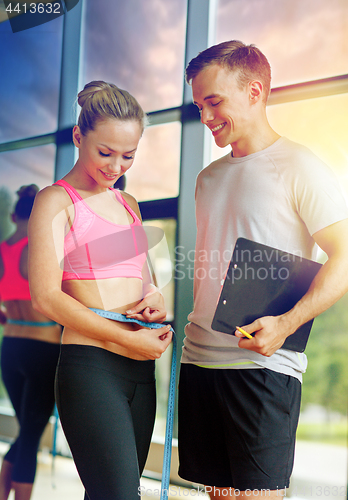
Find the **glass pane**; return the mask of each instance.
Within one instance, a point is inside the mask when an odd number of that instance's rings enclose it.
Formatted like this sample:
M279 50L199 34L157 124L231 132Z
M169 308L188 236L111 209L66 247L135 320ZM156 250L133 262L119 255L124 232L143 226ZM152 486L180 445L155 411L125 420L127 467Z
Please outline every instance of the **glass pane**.
M144 221L144 225L148 228L152 227L157 227L163 230L165 235L165 242L169 250L168 259L163 251L163 245L159 245L150 252L151 263L156 272L156 277L162 293L164 297L167 310L167 321L172 322L174 318L174 286L173 269L175 256L176 226L176 220L172 219L162 219L160 220L154 220ZM172 350L170 346L156 363L157 410L154 435L163 438L165 433L166 418L167 412L167 404ZM164 286L160 286L161 282Z
M219 0L217 23L217 43L233 39L238 39L248 44L253 43L257 45L267 57L272 67L273 81L272 86L274 87L347 73L347 62L348 52L346 40L348 29L348 2L344 0L308 0L304 2L300 0Z
M57 126L62 37L62 16L54 20L42 25L17 33L12 33L9 21L0 23L0 52L1 68L0 91L0 142L4 142L49 133L56 130Z
M211 138L211 161L215 161L215 160L224 156L228 153L231 152L231 146L229 146L229 145L223 148L221 148L217 146L213 137L212 135Z
M139 201L176 197L179 191L179 173L180 159L181 125L179 122L169 123L169 124L154 126L147 128L139 144L134 163L126 175L126 186L125 190L131 194Z
M42 189L44 187L53 183L54 175L54 169L56 146L52 144L33 148L17 150L15 151L0 153L0 187L6 189L15 200L15 193L20 186L35 183Z
M346 499L347 481L347 429L348 375L347 368L348 346L347 336L348 322L347 312L348 304L348 294L327 311L315 319L313 327L306 350L309 362L308 367L303 379L302 401L300 419L297 433L296 452L292 483L291 496L307 499L320 496L320 491L325 492L325 497L333 500L336 494Z
M163 3L156 0L97 0L85 0L84 54L82 82L84 84L92 80L102 80L113 83L133 94L146 111L168 108L180 105L182 100L183 86L185 31L186 25L186 0L167 0Z
M156 285L160 288L165 300L167 311L167 321L173 321L174 317L174 273L173 269L175 258L174 252L176 237L176 219L161 219L159 220L151 220L143 221L143 225L147 227L148 229L152 227L160 228L164 233L164 240L160 242L161 243L150 250L150 257L151 263L156 279Z
M326 97L268 106L267 113L271 125L279 134L283 135L296 142L306 145L318 156L334 170L347 194L348 194L348 145L347 141L348 133L348 125L346 116L348 107L348 94Z

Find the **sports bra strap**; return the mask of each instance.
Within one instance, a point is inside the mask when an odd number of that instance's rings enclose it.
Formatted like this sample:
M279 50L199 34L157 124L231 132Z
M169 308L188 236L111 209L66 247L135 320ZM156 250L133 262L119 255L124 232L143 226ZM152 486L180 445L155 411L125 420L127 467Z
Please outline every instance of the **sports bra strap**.
M62 179L54 183L53 185L59 185L65 188L65 189L74 203L77 201L79 201L83 200L83 199L80 194L76 191L76 189L68 183Z

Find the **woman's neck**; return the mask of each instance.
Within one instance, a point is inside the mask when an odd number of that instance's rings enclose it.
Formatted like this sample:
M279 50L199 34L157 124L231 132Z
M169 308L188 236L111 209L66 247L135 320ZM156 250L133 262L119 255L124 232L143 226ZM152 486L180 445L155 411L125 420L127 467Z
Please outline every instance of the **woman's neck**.
M16 243L28 235L28 220L25 220L23 221L16 222L17 227L15 233L6 241L10 244L12 244Z

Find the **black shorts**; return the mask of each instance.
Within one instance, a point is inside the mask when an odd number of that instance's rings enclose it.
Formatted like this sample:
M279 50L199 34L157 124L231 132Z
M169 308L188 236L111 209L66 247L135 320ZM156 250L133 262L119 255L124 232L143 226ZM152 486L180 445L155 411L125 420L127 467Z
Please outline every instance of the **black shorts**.
M219 487L231 487L241 491L266 489L275 490L288 487L293 466L296 431L300 408L301 384L296 378L265 369L217 369L203 368L189 364L182 364L179 385L179 475L186 480L205 485Z

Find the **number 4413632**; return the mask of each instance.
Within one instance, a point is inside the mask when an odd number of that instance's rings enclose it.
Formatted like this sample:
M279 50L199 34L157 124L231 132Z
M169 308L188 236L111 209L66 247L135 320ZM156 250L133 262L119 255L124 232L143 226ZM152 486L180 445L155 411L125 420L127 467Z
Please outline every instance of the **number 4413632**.
M6 8L6 12L10 14L23 14L30 13L35 14L40 14L44 13L49 14L53 13L54 14L60 14L61 5L59 2L53 3L35 3L31 2L15 3L10 2Z

